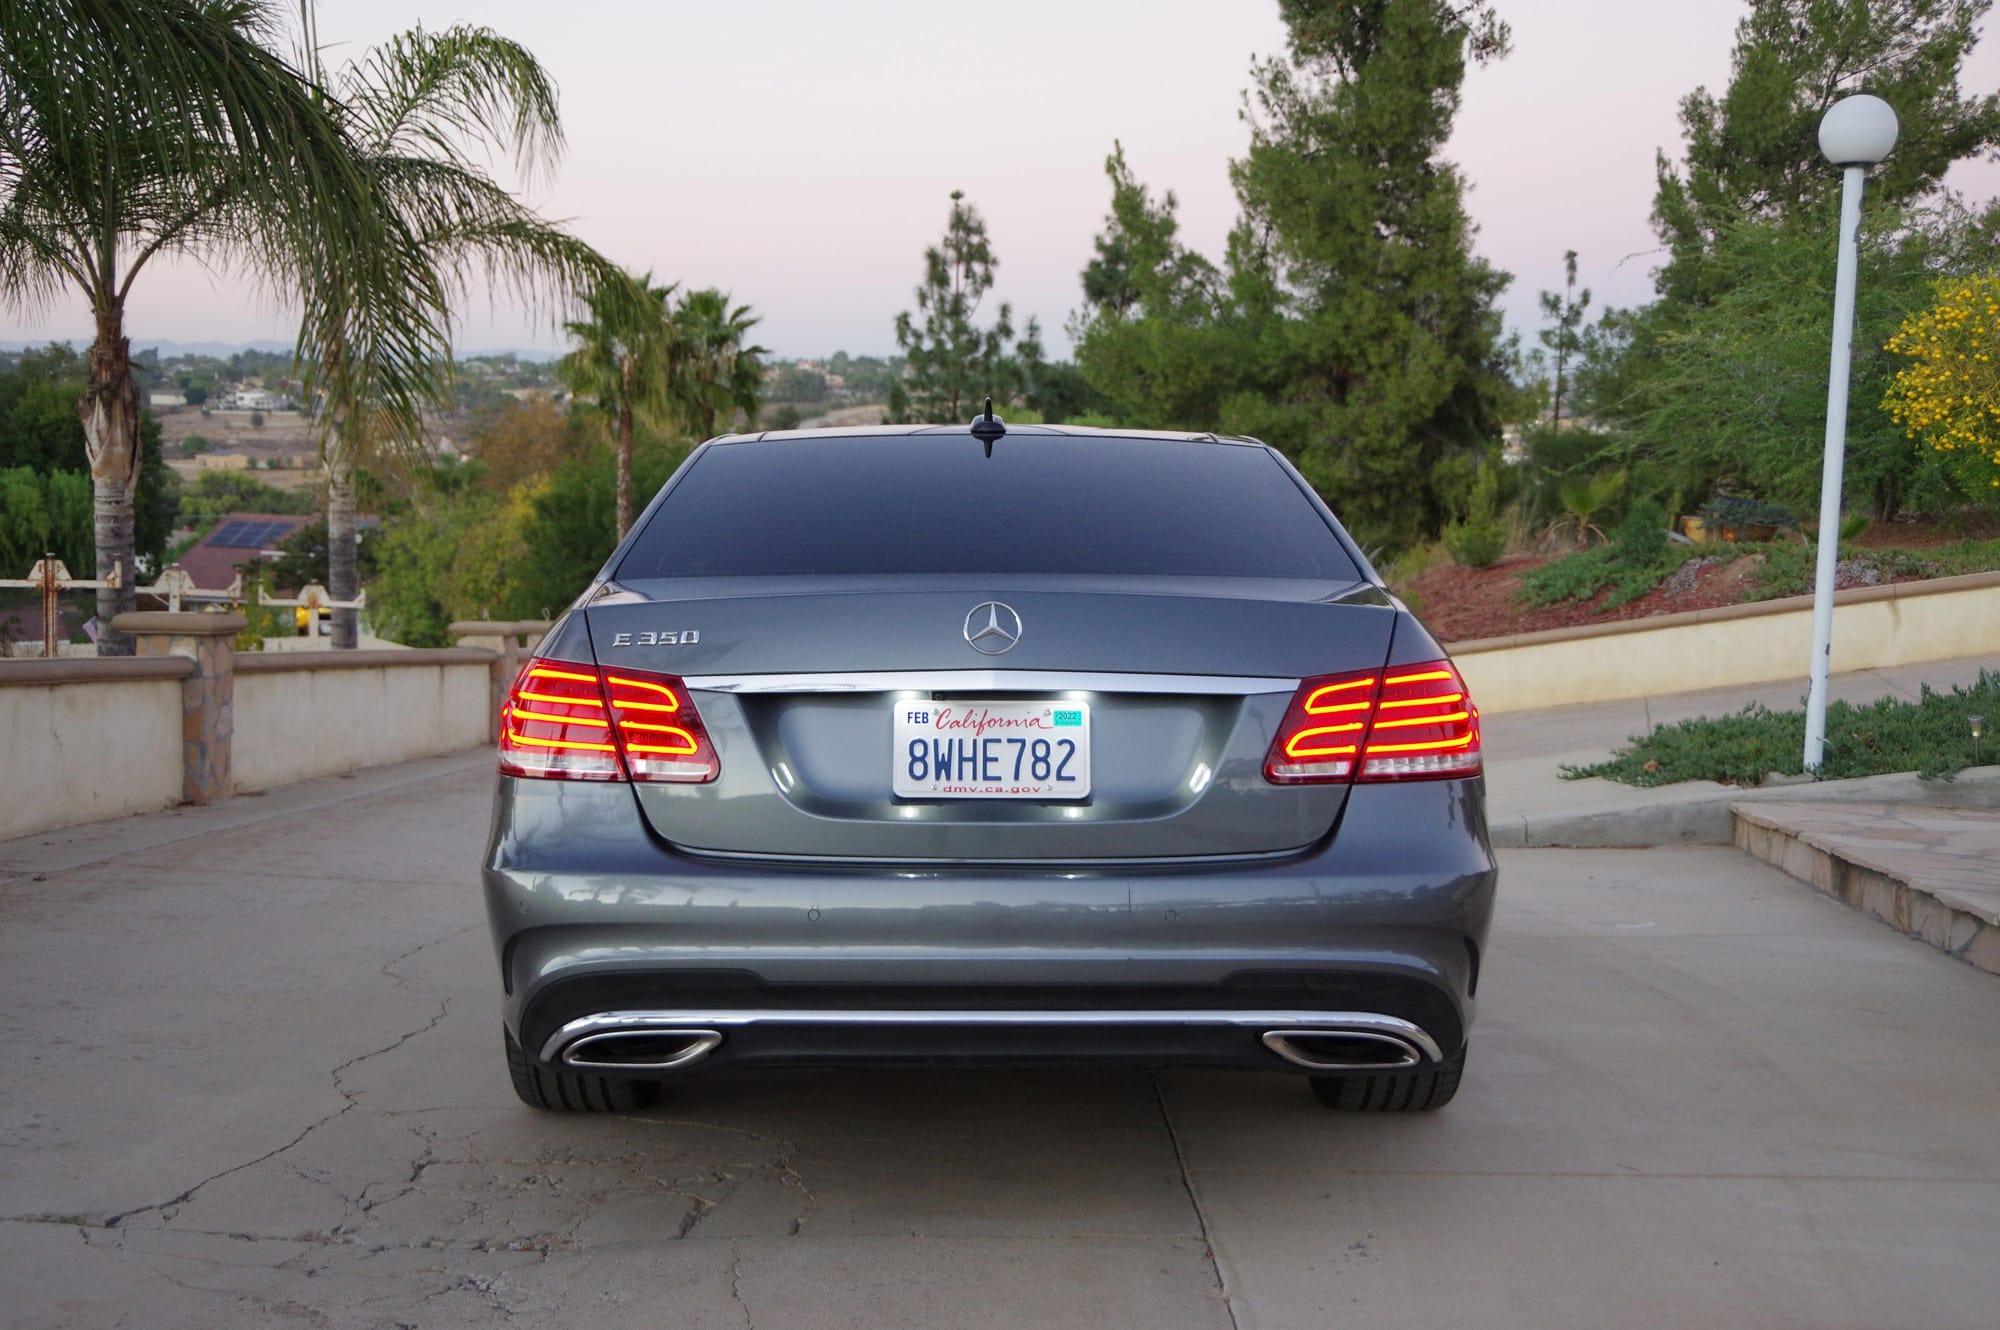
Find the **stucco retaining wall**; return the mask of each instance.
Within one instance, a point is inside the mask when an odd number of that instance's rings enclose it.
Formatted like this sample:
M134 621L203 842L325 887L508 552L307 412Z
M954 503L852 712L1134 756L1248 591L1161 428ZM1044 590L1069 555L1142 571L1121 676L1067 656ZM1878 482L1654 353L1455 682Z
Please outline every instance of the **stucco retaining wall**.
M237 657L235 695L234 775L238 791L259 790L297 780L463 749L487 742L490 731L489 699L493 654L478 649L361 651Z
M201 690L196 658L180 655L98 660L0 661L0 839L76 824L381 764L457 751L489 742L492 722L491 683L497 659L491 650L394 650L234 655L231 690ZM221 775L214 791L190 786L190 734ZM177 622L203 616L166 615Z
M0 840L28 833L166 807L181 799L183 784L182 680L193 672L192 661L82 660L0 661Z
M1797 679L1804 692L1811 650L1812 597L1794 598L1448 645L1483 713L1494 713L1645 697L1669 693ZM1838 672L1991 654L2000 669L2000 572L1852 590L1836 594L1831 669Z

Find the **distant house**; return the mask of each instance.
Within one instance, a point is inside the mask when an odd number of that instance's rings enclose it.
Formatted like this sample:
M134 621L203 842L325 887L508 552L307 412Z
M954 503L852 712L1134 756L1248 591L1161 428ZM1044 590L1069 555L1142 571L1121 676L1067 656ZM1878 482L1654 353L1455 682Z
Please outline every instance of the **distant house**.
M154 390L149 393L148 402L150 407L162 410L180 408L188 405L185 393L179 390L168 391L164 390Z
M205 453L197 456L195 460L197 468L201 470L248 470L252 461L246 453Z
M233 513L221 519L208 536L183 554L174 566L185 570L198 588L205 590L228 590L243 566L273 560L279 556L279 545L303 527L322 520L320 514ZM380 528L379 516L356 515L357 534L365 542ZM299 588L287 586L276 589L281 594L291 594Z
M201 590L223 590L229 588L236 577L240 565L276 557L278 544L302 527L318 519L313 515L249 513L232 513L220 521L208 536L183 554L175 565L186 571Z
M243 386L234 390L221 399L217 406L223 411L292 411L297 409L296 399L289 395L260 387Z

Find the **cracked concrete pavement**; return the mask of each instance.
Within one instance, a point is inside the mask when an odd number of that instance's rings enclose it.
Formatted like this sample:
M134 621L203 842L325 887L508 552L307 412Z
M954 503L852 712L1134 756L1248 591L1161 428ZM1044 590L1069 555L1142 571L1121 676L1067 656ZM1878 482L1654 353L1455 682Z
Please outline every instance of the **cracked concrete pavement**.
M573 1117L529 1112L508 1091L497 1026L498 990L474 877L491 781L486 756L468 754L0 844L0 1020L13 1065L0 1105L0 1320L12 1327L324 1326L1045 1327L1560 1326L1987 1327L2000 1296L2000 1060L1994 1057L2000 985L1725 848L1509 852L1468 1081L1457 1103L1434 1116L1340 1118L1282 1075L773 1073L692 1079L643 1116Z

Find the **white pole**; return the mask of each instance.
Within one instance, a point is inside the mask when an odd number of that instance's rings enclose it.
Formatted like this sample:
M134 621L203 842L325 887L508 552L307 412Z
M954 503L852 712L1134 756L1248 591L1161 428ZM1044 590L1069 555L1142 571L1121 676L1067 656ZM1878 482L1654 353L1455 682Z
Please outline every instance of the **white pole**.
M1803 761L1806 771L1815 773L1823 764L1834 586L1838 549L1858 251L1858 231L1865 165L1849 165L1844 168L1838 242L1837 274L1815 579L1812 641Z

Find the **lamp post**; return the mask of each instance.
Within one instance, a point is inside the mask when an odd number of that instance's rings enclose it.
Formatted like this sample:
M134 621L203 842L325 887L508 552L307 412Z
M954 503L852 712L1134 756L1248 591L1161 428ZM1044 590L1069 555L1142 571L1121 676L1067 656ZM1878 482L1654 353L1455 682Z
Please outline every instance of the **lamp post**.
M1814 597L1813 627L1803 764L1807 772L1817 772L1823 761L1835 572L1837 561L1857 263L1857 240L1863 182L1868 167L1883 160L1895 146L1899 127L1894 110L1880 98L1859 94L1834 103L1823 116L1818 135L1820 148L1829 161L1843 171L1836 282Z

